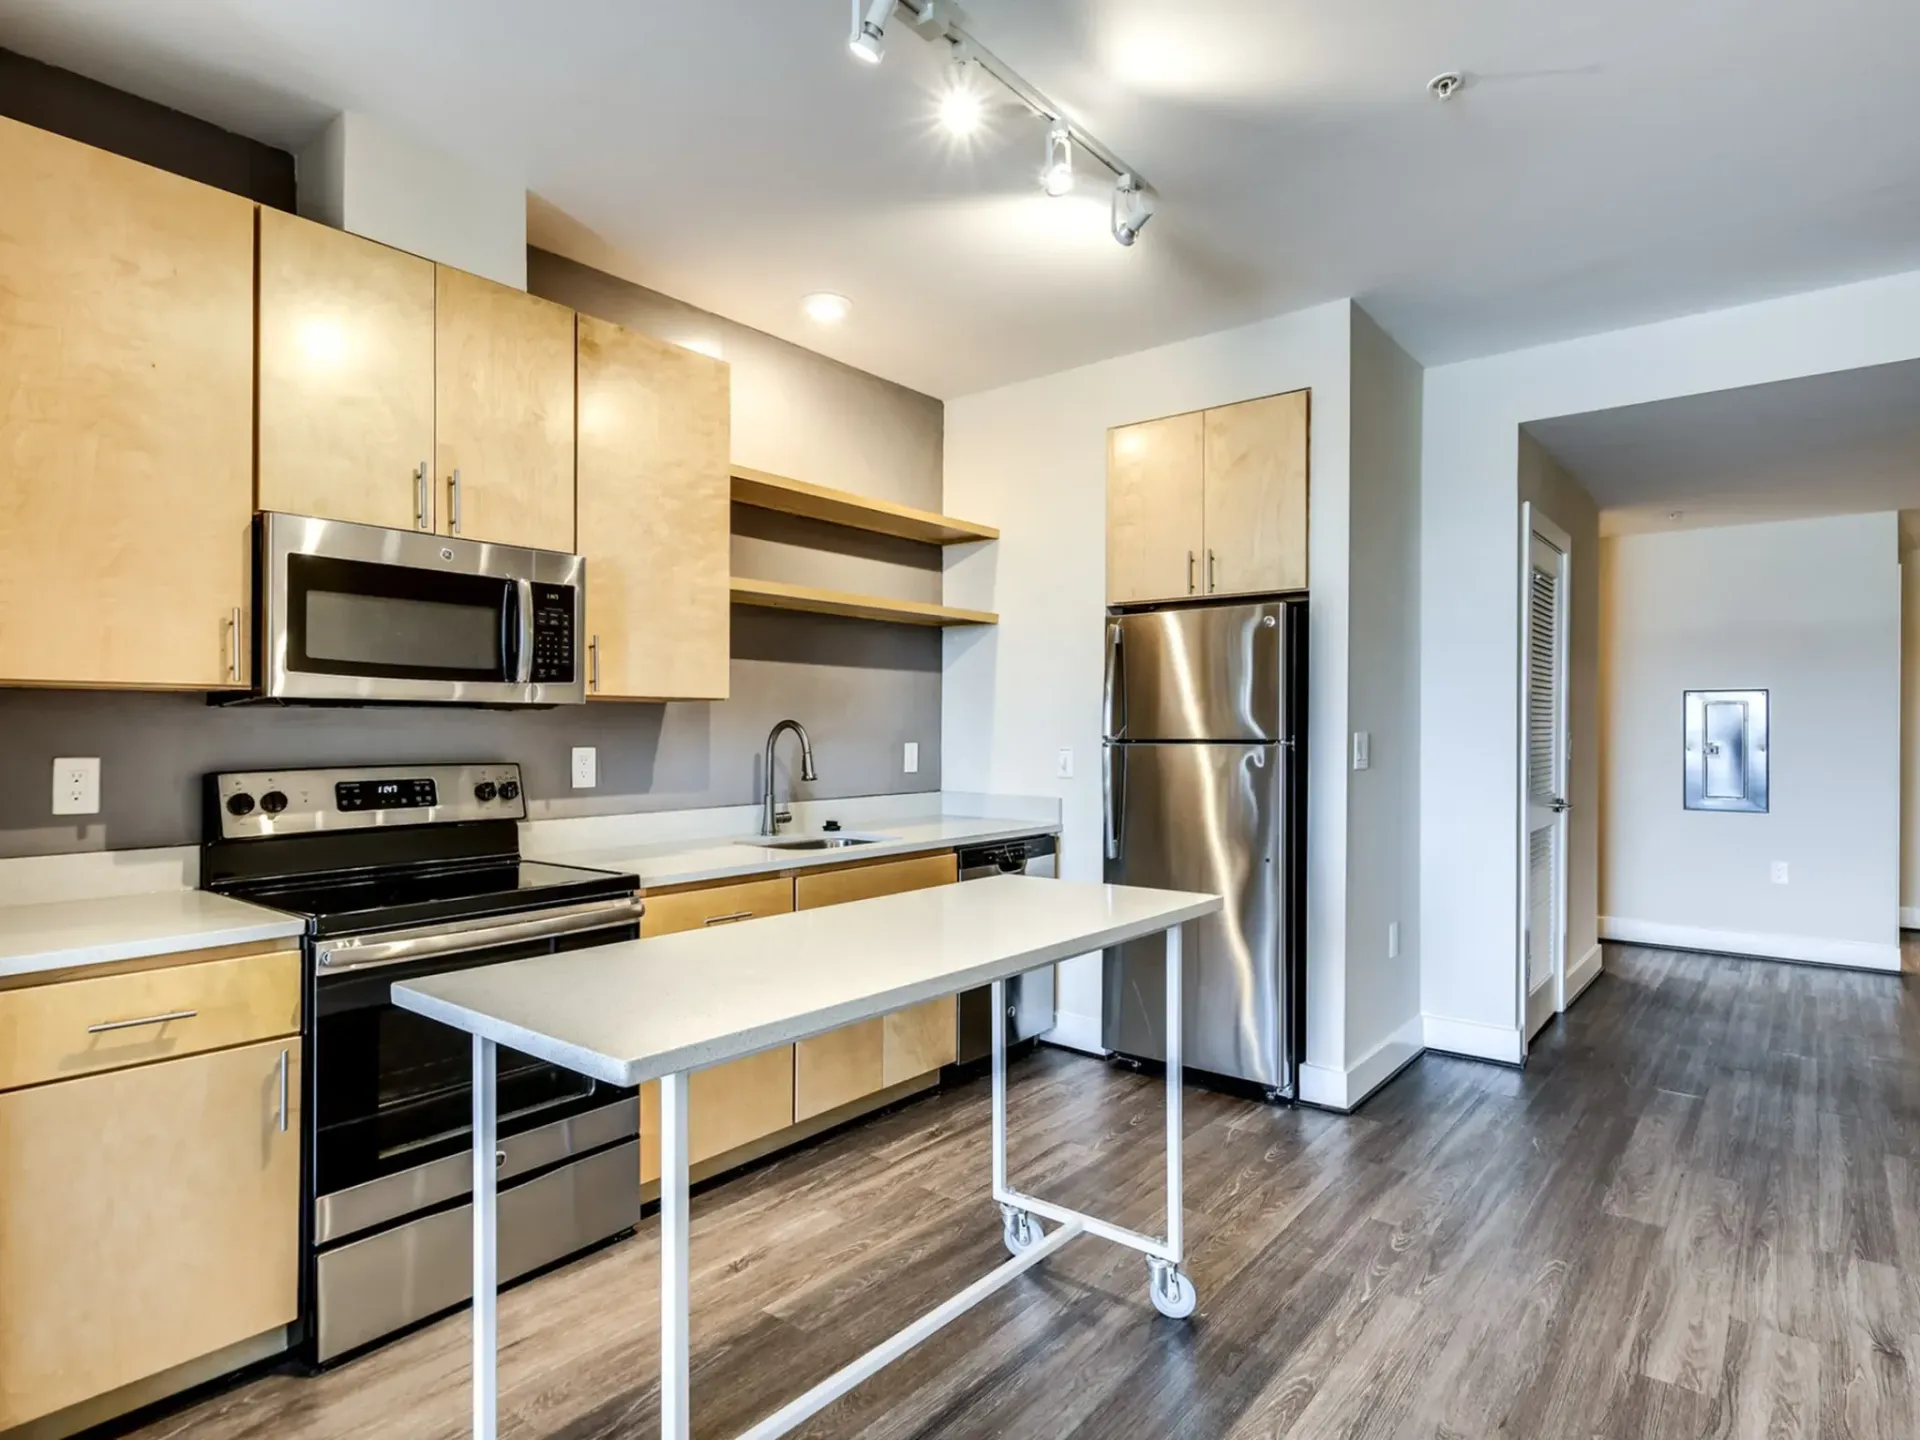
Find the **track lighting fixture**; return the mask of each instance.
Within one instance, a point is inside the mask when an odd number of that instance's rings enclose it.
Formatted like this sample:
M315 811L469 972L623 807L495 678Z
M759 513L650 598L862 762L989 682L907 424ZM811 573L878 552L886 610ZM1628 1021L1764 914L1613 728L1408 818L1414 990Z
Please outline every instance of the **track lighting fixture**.
M863 0L851 0L852 21L848 47L855 57L869 64L878 64L883 57L886 25L895 8L896 0L868 0L863 6Z
M940 122L951 134L966 135L978 126L983 107L980 96L965 82L970 67L977 64L1034 114L1048 123L1046 155L1040 178L1046 195L1064 197L1074 189L1076 148L1115 175L1111 228L1116 243L1130 247L1158 207L1156 194L1136 170L1066 116L1065 110L979 42L969 29L962 8L949 0L851 0L852 25L848 47L861 61L876 65L883 56L886 27L898 12L904 23L927 41L946 41L955 65L955 77L938 101Z

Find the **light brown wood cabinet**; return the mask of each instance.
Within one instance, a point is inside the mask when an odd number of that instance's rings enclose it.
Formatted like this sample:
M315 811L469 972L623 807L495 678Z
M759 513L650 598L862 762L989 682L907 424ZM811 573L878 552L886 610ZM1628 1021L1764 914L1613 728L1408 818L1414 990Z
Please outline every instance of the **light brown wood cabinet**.
M1109 433L1108 530L1108 603L1119 605L1217 595L1258 594L1305 588L1308 583L1308 392L1300 391L1119 428Z
M297 1312L300 1193L300 1040L287 1037L0 1094L0 1363L0 1430L70 1406L290 1323Z
M438 456L435 505L439 533L488 542L571 552L574 547L574 415L575 314L569 308L443 265L436 270L435 432Z
M360 237L265 207L259 213L258 294L258 500L260 508L396 528L435 529L437 486L431 483L435 448L436 268L432 262Z
M6 119L0 119L0 464L0 683L202 689L241 687L251 679L241 626L250 600L253 205L234 196Z
M725 363L582 314L578 319L578 460L576 494L578 550L587 560L588 691L591 697L631 699L720 699L730 692L730 371Z
M953 1062L956 1039L954 998L945 997L879 1018L861 1022L797 1043L795 1058L795 1120L805 1120ZM957 856L950 852L799 875L795 881L796 908L803 910L957 882Z
M787 1128L794 1121L794 1046L788 1045L694 1073L689 1084L689 1156L694 1165ZM794 909L793 879L784 876L647 896L641 926L642 938L745 921ZM641 1179L643 1184L659 1180L659 1085L650 1081L641 1090Z

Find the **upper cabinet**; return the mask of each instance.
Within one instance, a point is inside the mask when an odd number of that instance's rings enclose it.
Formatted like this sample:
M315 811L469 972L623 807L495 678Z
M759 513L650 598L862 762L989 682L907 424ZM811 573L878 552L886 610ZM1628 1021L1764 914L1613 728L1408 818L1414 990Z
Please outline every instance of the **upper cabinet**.
M436 267L430 261L275 210L262 209L259 219L258 503L265 509L399 528L436 529L439 487L433 483L435 427Z
M587 563L588 694L607 699L725 699L729 686L729 472L730 418L729 366L722 362L582 314L578 319L577 544Z
M572 552L574 545L575 314L570 309L466 272L438 266L435 320L435 430L438 458L435 505L440 533L498 543Z
M221 689L249 681L242 630L250 595L248 530L252 506L253 205L245 200L2 118L0 122L0 423L0 683Z
M1108 530L1108 603L1122 605L1217 595L1260 594L1305 588L1308 583L1308 392L1301 391L1115 429L1109 435Z

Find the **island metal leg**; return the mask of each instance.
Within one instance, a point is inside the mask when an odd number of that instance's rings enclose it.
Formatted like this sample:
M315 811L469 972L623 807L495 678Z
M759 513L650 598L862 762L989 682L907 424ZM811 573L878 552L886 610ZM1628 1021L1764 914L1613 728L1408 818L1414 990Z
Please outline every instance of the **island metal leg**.
M659 1390L662 1440L690 1440L690 1313L688 1076L682 1073L665 1076L660 1080L661 1385Z
M472 1216L473 1261L473 1433L477 1440L495 1440L497 1433L497 1213L496 1155L497 1139L497 1074L495 1042L473 1036L472 1128L473 1132Z

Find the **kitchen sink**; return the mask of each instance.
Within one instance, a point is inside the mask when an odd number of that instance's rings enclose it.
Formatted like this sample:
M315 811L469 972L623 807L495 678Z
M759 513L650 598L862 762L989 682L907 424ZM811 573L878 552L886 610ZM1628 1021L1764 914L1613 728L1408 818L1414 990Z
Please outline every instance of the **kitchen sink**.
M783 850L824 850L844 848L878 843L878 837L833 836L829 837L808 837L788 839L766 838L737 842L756 847Z

